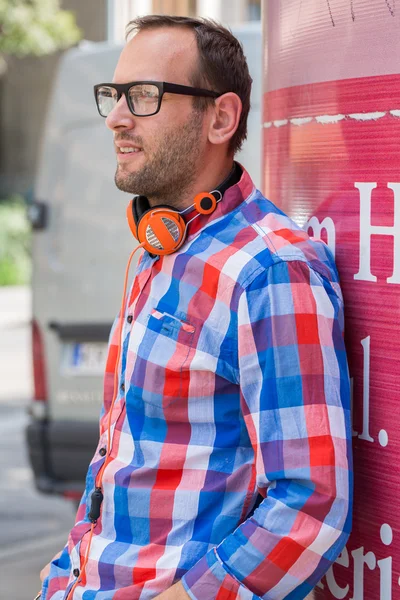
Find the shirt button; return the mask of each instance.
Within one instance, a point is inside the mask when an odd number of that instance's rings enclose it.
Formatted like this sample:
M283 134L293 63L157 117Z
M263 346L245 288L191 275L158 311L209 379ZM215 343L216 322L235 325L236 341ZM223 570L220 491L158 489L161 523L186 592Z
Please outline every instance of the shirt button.
M79 577L80 573L80 570L77 568L76 567L73 571L73 574L76 578Z
M125 385L123 382L120 386L120 389L123 393L125 390Z
M106 455L107 451L105 447L101 447L103 448L100 448L99 453L101 457L102 455L102 457Z
M134 316L130 315L127 317L127 321L129 324L132 323L133 319L133 317Z

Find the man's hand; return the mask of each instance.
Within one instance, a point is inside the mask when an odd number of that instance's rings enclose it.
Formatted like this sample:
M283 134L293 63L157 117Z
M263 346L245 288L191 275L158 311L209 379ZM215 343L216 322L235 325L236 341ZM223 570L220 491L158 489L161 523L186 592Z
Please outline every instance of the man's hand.
M156 600L190 600L189 596L186 592L181 582L179 582L174 585L163 592L154 599Z
M51 562L56 559L60 557L61 553L62 552L60 552L55 555L54 556L48 564L41 570L40 575L40 579L43 584L44 579L49 575Z

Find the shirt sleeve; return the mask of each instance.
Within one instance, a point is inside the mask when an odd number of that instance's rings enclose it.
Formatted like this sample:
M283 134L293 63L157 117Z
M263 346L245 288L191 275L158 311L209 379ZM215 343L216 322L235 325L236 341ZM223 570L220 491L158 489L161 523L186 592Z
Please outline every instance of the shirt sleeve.
M279 262L258 274L242 293L238 305L238 356L242 409L250 439L254 450L257 490L264 498L255 512L215 548L211 550L183 577L182 582L190 598L199 600L304 599L325 573L344 547L351 529L352 480L351 469L351 428L349 378L343 334L343 306L339 287L299 260Z

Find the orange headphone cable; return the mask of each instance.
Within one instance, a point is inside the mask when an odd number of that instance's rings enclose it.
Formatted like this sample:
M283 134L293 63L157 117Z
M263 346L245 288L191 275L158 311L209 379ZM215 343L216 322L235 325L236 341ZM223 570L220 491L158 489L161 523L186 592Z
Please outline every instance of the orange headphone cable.
M103 473L105 469L111 448L111 421L113 408L117 397L119 365L122 345L122 326L126 305L126 294L129 272L132 260L134 255L139 249L144 247L143 243L137 246L131 253L128 260L125 273L119 323L118 336L118 349L114 373L114 382L113 399L109 411L109 415L107 429L107 451L103 465L96 478L95 487L101 487ZM67 600L72 597L73 592L85 576L86 567L89 557L89 553L94 531L97 521L91 523L91 527L89 531L89 538L84 560L79 576L72 587L67 597Z

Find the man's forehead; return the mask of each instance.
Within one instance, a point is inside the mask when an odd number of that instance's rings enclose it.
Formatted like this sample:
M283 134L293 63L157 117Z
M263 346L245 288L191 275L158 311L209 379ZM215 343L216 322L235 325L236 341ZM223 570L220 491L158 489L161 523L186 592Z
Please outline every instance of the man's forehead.
M198 51L194 32L186 28L163 27L141 31L132 38L126 45L121 54L115 71L114 82L125 82L144 79L164 80L179 83L187 83L196 67L198 58Z

